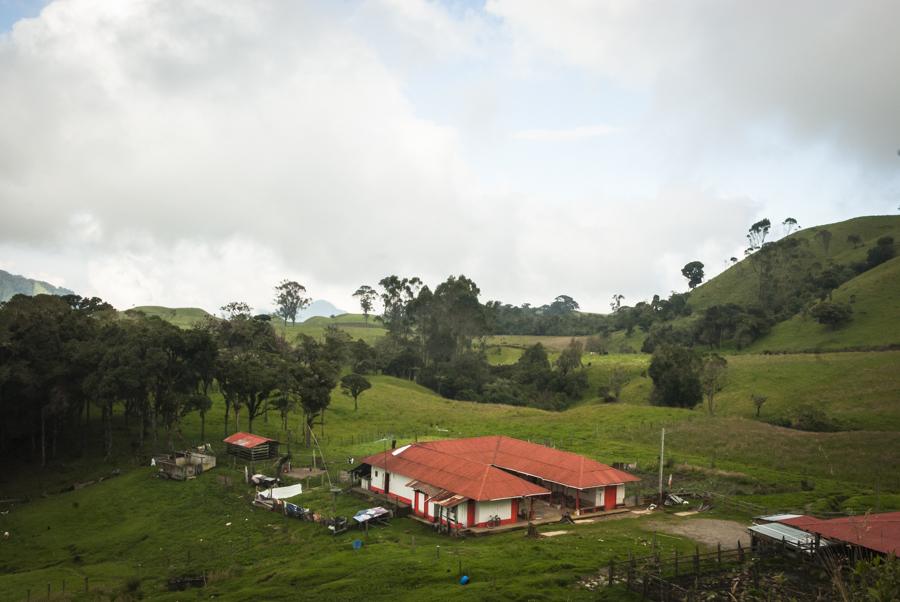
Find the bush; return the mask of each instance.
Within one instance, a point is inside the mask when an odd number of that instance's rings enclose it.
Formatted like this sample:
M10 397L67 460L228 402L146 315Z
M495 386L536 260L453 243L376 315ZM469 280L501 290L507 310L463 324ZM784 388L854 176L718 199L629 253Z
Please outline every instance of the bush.
M694 408L702 399L700 377L701 359L692 349L671 345L664 345L657 348L652 357L648 373L654 384L651 401L657 405L661 405Z
M793 422L792 427L798 430L817 432L834 432L840 430L839 426L826 415L822 410L811 405L802 405L797 409L797 413Z
M894 246L894 239L889 236L883 236L877 240L876 245L869 250L867 256L867 264L870 269L893 258L896 254Z
M821 324L828 326L832 329L836 329L842 325L850 321L852 317L852 309L848 304L826 301L822 301L813 306L810 313L815 320Z

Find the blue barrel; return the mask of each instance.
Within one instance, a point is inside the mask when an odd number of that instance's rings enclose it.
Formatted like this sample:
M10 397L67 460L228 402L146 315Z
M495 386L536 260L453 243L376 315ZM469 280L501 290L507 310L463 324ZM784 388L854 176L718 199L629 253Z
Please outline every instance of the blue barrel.
M468 575L463 575L460 579L459 583L461 584L459 585L464 585L468 584L469 580L470 580Z

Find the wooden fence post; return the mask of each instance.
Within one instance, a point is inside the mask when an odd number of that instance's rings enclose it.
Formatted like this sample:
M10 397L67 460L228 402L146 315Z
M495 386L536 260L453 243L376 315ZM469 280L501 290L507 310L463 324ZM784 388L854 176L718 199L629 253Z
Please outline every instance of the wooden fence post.
M721 543L717 541L717 560L719 568L721 568L722 562L722 554Z
M737 545L738 554L739 560L742 564L744 560L744 553L740 540L738 540Z
M614 577L615 563L614 559L611 559L610 561L608 579L608 586L612 586L614 582Z

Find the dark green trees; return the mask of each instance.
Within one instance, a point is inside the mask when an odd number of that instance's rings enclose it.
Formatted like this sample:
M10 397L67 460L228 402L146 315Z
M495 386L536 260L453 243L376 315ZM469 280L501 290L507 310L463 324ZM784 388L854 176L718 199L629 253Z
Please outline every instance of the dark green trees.
M693 289L701 283L702 283L704 276L704 264L699 261L693 261L688 263L682 268L681 273L688 281L689 288Z
M358 411L358 396L367 390L372 386L368 379L361 375L352 373L342 377L340 382L343 393L353 398L354 402L354 411Z
M652 402L659 405L693 408L702 400L702 392L700 378L702 363L698 354L691 349L672 345L661 345L654 351L648 372L653 382Z
M306 288L297 282L285 279L278 284L275 288L275 296L273 301L276 307L276 314L282 318L286 326L287 319L291 319L292 325L295 323L297 314L309 305L310 300L306 295Z
M836 329L851 320L852 316L852 309L848 304L823 301L818 303L811 308L810 313L816 321L833 329Z

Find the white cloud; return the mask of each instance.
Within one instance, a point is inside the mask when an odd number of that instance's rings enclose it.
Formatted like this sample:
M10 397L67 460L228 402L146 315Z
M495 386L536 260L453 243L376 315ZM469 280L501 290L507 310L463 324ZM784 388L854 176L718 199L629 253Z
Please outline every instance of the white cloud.
M368 0L339 4L228 0L148 0L140 2L58 0L0 37L0 79L0 129L0 258L26 276L52 272L78 292L106 297L123 308L136 304L197 305L212 310L235 298L265 308L276 282L286 276L303 282L313 296L353 308L352 290L389 274L419 275L433 283L459 272L474 278L488 298L540 304L566 292L590 309L603 310L612 292L623 292L632 301L683 287L680 266L696 258L713 267L732 255L747 226L762 212L793 214L804 223L857 211L841 193L862 182L859 205L883 203L886 187L881 149L890 141L890 161L897 161L897 38L891 30L895 6L873 2L860 9L832 3L783 7L716 3L678 4L488 2L487 11L426 1Z
M620 128L607 125L596 125L594 126L585 126L563 129L533 129L521 130L515 133L514 137L519 140L540 141L570 141L601 137L607 136L621 131Z

